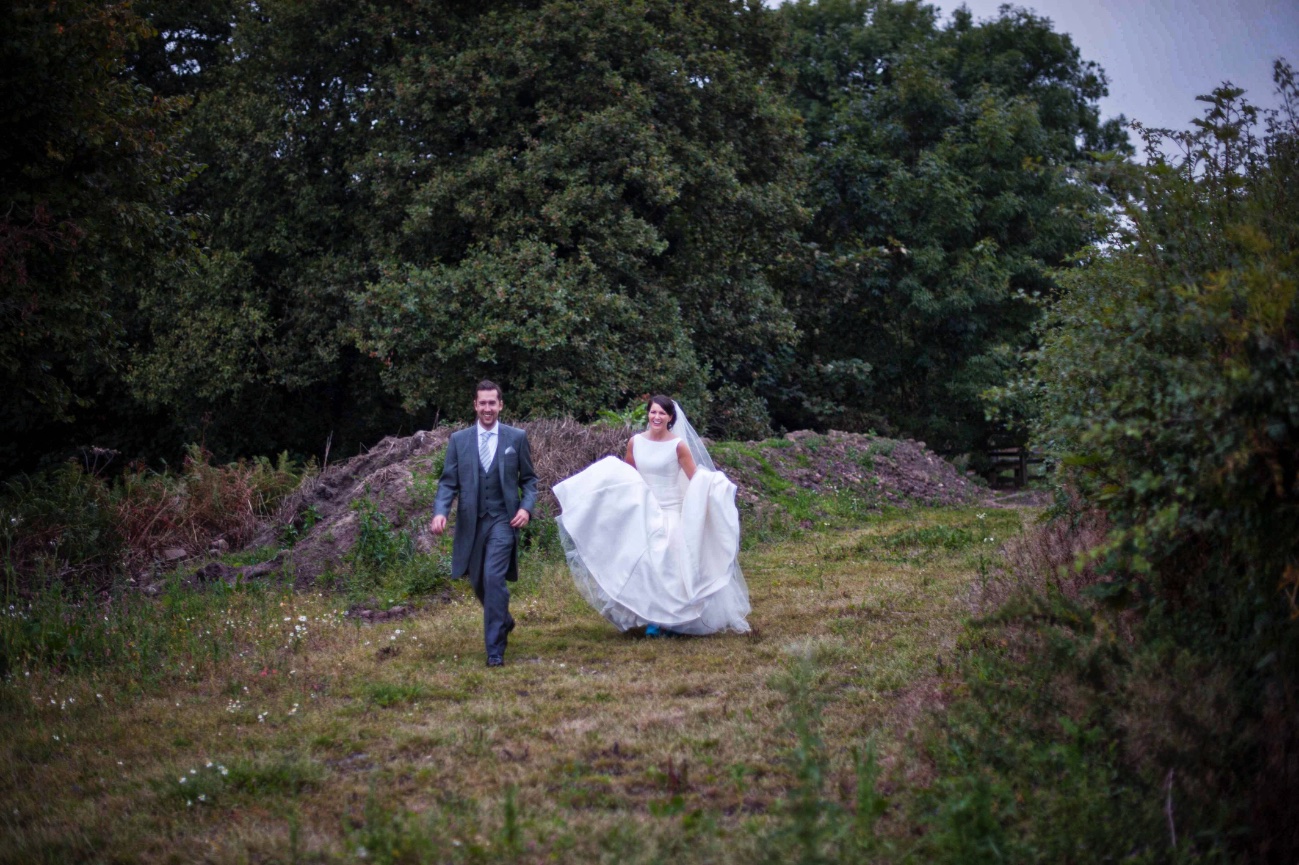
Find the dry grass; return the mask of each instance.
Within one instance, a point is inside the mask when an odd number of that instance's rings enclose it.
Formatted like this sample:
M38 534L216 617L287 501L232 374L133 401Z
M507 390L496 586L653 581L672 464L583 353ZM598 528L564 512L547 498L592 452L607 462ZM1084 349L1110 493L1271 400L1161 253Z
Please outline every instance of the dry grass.
M992 511L982 520L969 509L915 511L876 518L853 530L758 548L742 558L752 593L754 635L651 641L618 634L585 606L561 565L531 560L511 605L518 623L503 670L484 668L479 607L459 583L450 603L430 605L409 619L370 625L343 619L327 596L230 594L180 627L241 631L240 652L216 665L195 657L193 669L145 692L109 671L62 677L47 670L18 671L0 690L0 719L10 733L0 752L0 861L281 862L353 861L362 847L371 861L747 862L757 859L782 821L791 784L791 708L781 682L794 658L811 658L823 704L815 719L827 748L828 798L852 800L851 749L874 741L887 771L881 789L899 789L924 778L907 738L928 707L939 705L971 585L978 582L983 548L926 545L926 530L1019 532L1020 511ZM885 821L886 834L903 840L910 829Z
M1026 591L1042 595L1056 590L1072 601L1078 601L1084 588L1099 581L1101 575L1087 554L1102 546L1110 527L1103 513L1096 511L1081 511L1071 515L1042 522L1006 542L997 578L985 582L977 600L977 607L983 612L994 610L1004 604L1012 595Z
M211 454L198 446L191 446L175 479L145 469L126 473L116 496L116 521L127 555L126 567L131 571L149 562L161 559L169 548L191 555L206 552L214 540L223 539L230 548L239 548L251 539L261 524L300 483L303 477L283 464L278 468L263 460L237 462L219 466L211 465Z

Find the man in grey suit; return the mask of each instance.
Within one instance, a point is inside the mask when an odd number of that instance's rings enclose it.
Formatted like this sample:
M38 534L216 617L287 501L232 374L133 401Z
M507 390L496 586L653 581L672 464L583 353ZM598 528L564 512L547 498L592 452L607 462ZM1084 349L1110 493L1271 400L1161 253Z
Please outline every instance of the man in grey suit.
M476 425L451 435L435 500L430 530L439 537L445 530L452 500L459 497L453 547L453 576L468 576L484 611L484 635L488 667L503 666L508 635L516 624L508 611L509 591L507 583L518 579L517 546L518 531L529 523L536 502L537 486L526 432L497 422L504 398L498 385L486 379L477 385L475 400Z

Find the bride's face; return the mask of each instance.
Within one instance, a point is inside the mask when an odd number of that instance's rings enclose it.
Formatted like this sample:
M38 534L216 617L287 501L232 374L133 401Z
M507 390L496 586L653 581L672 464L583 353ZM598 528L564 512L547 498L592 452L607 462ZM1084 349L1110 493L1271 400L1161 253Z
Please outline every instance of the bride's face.
M657 433L666 431L671 420L671 415L656 403L652 403L648 411L648 423L650 431Z

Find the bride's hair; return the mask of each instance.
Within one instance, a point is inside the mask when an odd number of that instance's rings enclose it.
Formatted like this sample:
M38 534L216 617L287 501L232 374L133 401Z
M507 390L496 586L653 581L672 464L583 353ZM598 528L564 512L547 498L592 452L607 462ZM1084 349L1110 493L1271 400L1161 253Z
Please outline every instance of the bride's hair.
M650 397L646 405L647 413L653 405L657 405L661 408L669 415L670 419L668 426L669 429L673 428L677 419L677 415L674 400L667 396L660 394Z

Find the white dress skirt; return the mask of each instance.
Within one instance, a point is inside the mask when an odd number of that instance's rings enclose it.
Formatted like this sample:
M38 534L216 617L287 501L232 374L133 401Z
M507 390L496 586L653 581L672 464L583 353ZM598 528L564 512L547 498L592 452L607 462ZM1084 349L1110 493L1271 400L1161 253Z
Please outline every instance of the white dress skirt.
M655 624L683 634L700 635L726 630L747 632L750 607L747 587L738 565L739 519L735 501L736 487L723 473L700 468L689 481L678 465L676 438L657 442L638 434L633 439L634 468L615 456L605 458L553 487L563 512L557 519L569 566L579 591L600 614L621 630Z

